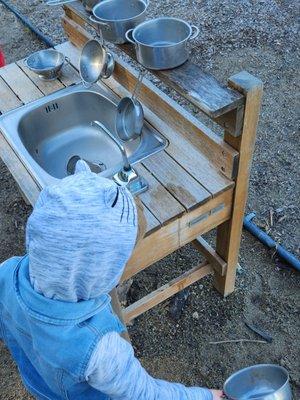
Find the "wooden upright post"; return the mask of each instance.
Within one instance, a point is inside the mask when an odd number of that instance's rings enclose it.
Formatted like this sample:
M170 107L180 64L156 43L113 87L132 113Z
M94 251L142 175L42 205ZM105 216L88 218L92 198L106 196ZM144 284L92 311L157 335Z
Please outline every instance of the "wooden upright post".
M236 270L241 239L243 220L248 193L249 178L256 136L257 126L259 118L263 86L261 81L247 72L243 71L233 76L229 80L229 86L243 93L246 97L243 126L241 134L237 138L225 131L224 140L239 152L239 161L231 219L220 225L217 230L217 239L216 248L217 252L227 263L226 275L222 276L215 271L215 276L214 285L220 293L226 296L234 291L235 284Z

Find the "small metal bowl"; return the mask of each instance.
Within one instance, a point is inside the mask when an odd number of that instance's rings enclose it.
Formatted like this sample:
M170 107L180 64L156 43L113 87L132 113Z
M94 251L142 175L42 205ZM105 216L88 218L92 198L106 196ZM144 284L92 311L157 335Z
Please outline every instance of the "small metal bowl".
M258 365L255 365L248 367L236 372L227 379L224 385L224 391L227 399L234 400L292 400L292 395L289 383L289 376L287 371L281 366L269 364L262 364Z
M53 49L45 49L47 50L42 50L32 54L26 59L24 61L25 65L32 71L38 75L41 79L48 80L52 80L57 79L61 71L62 67L65 62L70 63L69 59L59 52Z

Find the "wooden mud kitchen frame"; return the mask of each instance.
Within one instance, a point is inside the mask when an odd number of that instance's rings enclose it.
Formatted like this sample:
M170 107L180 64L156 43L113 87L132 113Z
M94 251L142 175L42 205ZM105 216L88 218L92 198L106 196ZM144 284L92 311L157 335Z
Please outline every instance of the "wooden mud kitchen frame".
M149 182L149 190L139 195L145 210L147 229L145 236L138 244L125 270L122 281L130 278L188 243L192 243L205 257L204 262L122 310L122 315L126 323L209 274L214 274L214 286L225 297L234 290L236 272L248 186L249 176L259 116L262 92L262 82L245 71L228 78L228 86L222 85L212 76L204 72L190 61L173 70L152 72L163 83L176 91L225 130L223 137L219 136L180 106L145 78L138 96L144 107L146 120L169 141L166 149L135 166L137 172ZM70 41L55 47L71 59L71 65L65 66L61 78L51 82L41 81L20 61L0 69L0 111L3 113L80 81L78 73L79 50L91 36L91 24L81 3L75 2L64 7L63 25ZM24 196L33 206L41 189L0 131L0 155L19 185ZM114 76L98 84L105 85L117 95L122 96L133 90L139 73L117 55ZM212 248L200 235L217 228L216 249ZM118 47L134 59L132 45L123 45Z

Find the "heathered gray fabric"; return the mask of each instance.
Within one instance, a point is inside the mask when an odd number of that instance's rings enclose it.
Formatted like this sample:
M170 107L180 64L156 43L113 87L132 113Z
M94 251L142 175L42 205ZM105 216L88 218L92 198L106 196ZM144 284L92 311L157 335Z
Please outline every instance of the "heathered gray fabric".
M109 293L118 283L126 263L130 256L135 244L137 232L137 215L135 205L130 193L123 187L118 188L115 183L90 172L88 166L81 160L76 166L77 174L63 179L55 185L46 188L42 191L35 207L27 223L26 236L27 249L29 256L29 263L31 283L36 291L49 298L73 302L93 298L105 293ZM119 190L118 200L112 208L113 203L117 195Z
M109 395L112 400L213 400L213 396L211 391L207 389L198 387L186 387L181 384L169 382L152 378L141 365L137 358L134 355L134 351L131 345L123 339L116 333L111 332L107 334L103 337L91 358L86 373L86 378L90 385L99 390Z

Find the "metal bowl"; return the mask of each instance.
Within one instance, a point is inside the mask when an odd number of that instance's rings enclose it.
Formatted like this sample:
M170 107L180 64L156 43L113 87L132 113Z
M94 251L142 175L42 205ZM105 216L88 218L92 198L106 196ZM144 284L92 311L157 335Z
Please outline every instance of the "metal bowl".
M228 378L224 385L224 392L228 399L233 400L292 400L292 395L289 383L289 376L287 371L283 367L270 364L259 364L261 365L256 365L245 368L235 373Z
M59 52L53 49L42 50L31 54L28 58L24 60L25 65L32 71L36 73L41 79L47 80L51 80L56 79L59 75L62 67L65 61L69 63L69 59Z
M101 78L107 79L112 75L114 68L115 64L113 55L104 47L102 43L95 39L90 39L84 46L81 53L79 66L80 74L82 80L86 85L90 85L97 82Z

